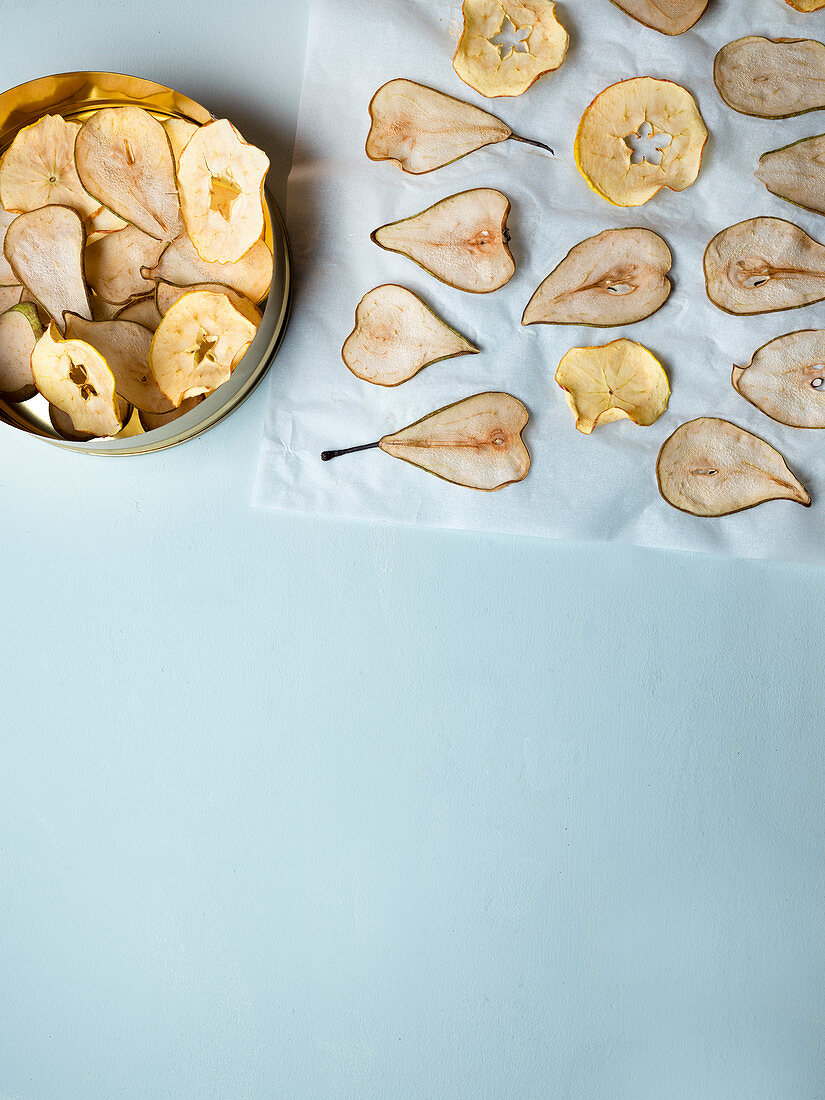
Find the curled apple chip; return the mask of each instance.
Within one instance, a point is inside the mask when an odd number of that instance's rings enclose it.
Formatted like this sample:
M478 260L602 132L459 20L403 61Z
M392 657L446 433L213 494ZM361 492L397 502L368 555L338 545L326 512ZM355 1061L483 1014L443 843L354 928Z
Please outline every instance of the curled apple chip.
M212 263L200 259L188 235L183 234L164 249L158 261L154 266L143 269L142 273L145 277L185 287L206 283L211 283L230 287L254 302L259 302L269 293L273 270L273 255L267 244L259 239L239 261L232 263Z
M65 439L77 442L87 442L95 438L95 434L85 431L80 431L75 428L70 416L50 403L48 407L50 420L56 432ZM118 407L121 423L125 426L131 416L132 409L129 403L119 398Z
M181 153L192 136L199 128L198 124L181 117L171 117L161 120L169 139L176 164L178 163Z
M714 81L723 100L734 110L747 115L764 118L785 118L825 107L825 44L811 39L771 39L754 36L748 36L728 43L717 53L714 63Z
M788 468L783 456L760 438L723 419L702 417L681 425L664 443L659 453L656 469L660 493L672 507L699 517L718 517L738 512L772 499L788 499L809 507L811 497Z
M261 312L249 298L227 286L215 283L202 283L189 286L180 286L160 281L157 284L156 296L157 308L162 317L179 298L193 290L226 294L234 306L256 326L260 325L262 317Z
M780 423L796 428L825 428L825 330L802 330L783 335L758 348L747 367L733 366L731 382L738 393L765 414Z
M374 95L369 106L371 125L365 148L367 156L373 161L390 160L407 173L422 174L435 170L485 146L510 139L539 147L553 153L544 143L516 136L508 125L484 110L424 85L405 79L394 79L383 85Z
M607 230L576 245L535 291L524 312L521 324L576 324L603 327L634 323L648 317L662 306L670 294L671 284L667 276L672 264L672 256L666 242L653 231L637 227Z
M99 109L82 125L75 144L75 155L78 173L86 190L118 216L149 235L163 241L171 241L181 233L182 225L172 149L166 131L160 122L145 110L134 106Z
M418 214L380 227L371 234L371 239L382 248L405 255L438 279L457 289L475 293L493 292L509 281L515 270L513 258L507 244L510 238L506 225L511 202L499 191L488 188L478 188L447 197Z
M825 214L825 134L801 140L784 147L767 152L761 156L755 175L771 193L791 203L820 214Z
M20 214L5 231L4 252L16 276L62 331L64 310L91 318L91 305L83 271L83 259L85 236L82 219L75 210L65 206L53 205Z
M709 0L611 0L615 5L640 23L667 35L679 35L694 26L705 12Z
M255 336L256 326L233 305L227 295L193 290L179 299L165 314L152 339L149 361L161 392L177 407L187 398L210 392L228 379Z
M825 247L791 222L774 217L758 217L738 223L722 231L711 240L703 259L708 298L727 313L749 315L796 308L825 299Z
M413 376L424 367L441 360L479 351L471 343L447 325L412 292L401 286L387 284L370 290L360 301L356 310L355 327L347 338L342 350L342 357L347 367L359 378L383 386L399 385Z
M589 434L599 425L626 418L641 426L648 426L656 421L667 408L670 392L667 376L660 362L642 345L628 339L619 339L600 347L573 348L562 358L555 376L576 419L575 427L582 433Z
M464 27L453 61L453 68L462 80L485 97L519 96L543 74L558 69L564 60L569 42L568 34L556 17L556 4L547 0L463 0Z
M825 8L825 0L786 0L787 4L799 12L808 13Z
M138 409L154 413L170 412L175 406L160 390L150 365L150 350L153 333L140 324L127 320L90 321L72 314L66 314L66 334L68 339L82 341L96 349L104 358L115 379L116 394Z
M31 354L31 366L36 386L47 401L69 416L75 429L93 436L112 436L117 434L122 426L120 410L115 388L115 377L101 354L84 341L62 338L53 321L37 342Z
M239 261L262 235L264 229L263 188L270 161L263 151L245 142L228 119L219 119L198 128L180 155L177 174L181 211L187 232L199 256L207 262L231 263Z
M35 306L29 303L15 305L0 315L0 396L12 403L27 401L37 393L31 366L31 352L44 331Z
M25 212L47 205L61 205L73 208L84 218L89 217L100 205L84 188L78 175L75 160L75 141L82 124L66 121L61 115L45 115L36 122L20 130L0 161L0 200L7 211Z
M672 82L648 77L639 77L619 82L602 91L586 109L579 124L574 149L576 164L592 190L614 205L626 207L642 205L664 188L681 192L696 180L699 172L708 132L695 101L687 90Z
M122 320L135 322L147 328L150 332L154 332L161 320L161 316L156 303L154 294L138 299L118 310L114 315L114 320Z
M141 272L156 265L165 247L163 242L130 225L120 231L104 234L85 248L85 272L89 284L96 294L108 302L121 305L137 297L142 297L154 292L154 281L144 276Z

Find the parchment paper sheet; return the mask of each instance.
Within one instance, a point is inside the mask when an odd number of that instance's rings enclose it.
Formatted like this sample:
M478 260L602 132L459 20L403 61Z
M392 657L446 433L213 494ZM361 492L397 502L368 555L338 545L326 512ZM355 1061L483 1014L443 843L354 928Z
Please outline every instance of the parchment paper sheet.
M723 44L744 34L825 38L825 13L800 15L780 0L715 0L694 30L670 39L631 20L607 0L565 0L557 10L572 39L566 62L520 97L484 100L459 80L450 65L460 27L460 0L313 0L295 157L288 190L287 220L295 256L297 290L290 332L272 370L269 404L253 504L280 509L366 519L707 551L749 557L825 561L825 432L779 426L737 395L729 383L732 363L746 364L758 346L787 331L825 326L825 305L750 318L729 317L706 300L702 268L703 251L714 233L741 219L764 214L785 217L825 241L825 220L770 195L753 174L760 153L825 130L825 115L772 121L746 118L724 105L712 82L712 58ZM641 208L622 210L592 193L572 162L573 139L583 109L608 84L639 74L673 79L695 94L711 135L698 181L681 195L665 190ZM520 325L523 308L539 283L575 243L605 228L645 225L665 237L674 256L672 295L660 312L636 325L613 329ZM526 481L493 494L451 485L375 449L322 464L321 450L372 441L466 395L489 389L511 391L532 413L525 437L534 462ZM699 519L680 513L660 499L654 473L658 448L679 424L700 415L724 416L775 445L815 499L810 510L782 500L721 519ZM375 227L420 211L446 195L477 186L497 187L513 202L509 223L517 272L505 288L477 296L448 288L402 256L384 251L369 240ZM481 150L431 174L413 178L389 163L372 163L364 153L370 99L381 83L402 75L465 99L501 116L517 133L552 144L557 158L511 141ZM362 294L385 281L406 284L483 352L434 364L400 387L384 390L353 377L339 357ZM644 343L664 363L672 383L668 412L652 427L640 428L626 420L599 427L588 437L578 432L554 376L560 358L572 346L602 344L623 335Z

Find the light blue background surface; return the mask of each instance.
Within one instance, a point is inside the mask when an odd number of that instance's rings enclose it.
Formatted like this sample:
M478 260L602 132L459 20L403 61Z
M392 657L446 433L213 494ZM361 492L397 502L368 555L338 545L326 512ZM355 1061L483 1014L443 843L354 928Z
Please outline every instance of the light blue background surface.
M215 430L173 452L127 460L91 460L0 430L0 499L3 527L3 716L0 740L0 1095L4 1100L55 1097L570 1098L577 1100L814 1100L824 1096L822 656L825 572L807 567L303 519L249 509L267 388ZM170 83L231 118L275 154L276 191L282 196L302 71L305 11L284 1L112 4L34 0L0 37L3 85L74 67L132 71Z

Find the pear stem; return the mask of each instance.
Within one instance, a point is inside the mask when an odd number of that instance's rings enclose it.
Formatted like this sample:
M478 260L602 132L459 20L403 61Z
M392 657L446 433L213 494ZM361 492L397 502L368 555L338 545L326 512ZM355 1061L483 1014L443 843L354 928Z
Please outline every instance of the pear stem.
M511 139L540 148L548 152L554 156L554 150L549 146L544 143L537 141L537 140L521 137L515 134L510 134Z
M376 442L337 450L330 450L322 452L321 457L321 461L327 461L336 457L347 454L370 449L378 448L380 440Z

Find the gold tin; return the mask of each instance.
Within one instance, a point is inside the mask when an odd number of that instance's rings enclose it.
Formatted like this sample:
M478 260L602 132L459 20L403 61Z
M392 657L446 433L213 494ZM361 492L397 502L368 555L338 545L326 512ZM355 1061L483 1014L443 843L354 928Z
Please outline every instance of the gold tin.
M40 394L26 403L10 404L0 399L0 421L70 450L101 455L125 455L146 453L174 446L214 426L244 400L264 376L280 345L288 318L292 292L291 260L286 230L279 209L267 191L264 205L266 242L273 251L273 280L256 338L228 380L189 412L164 426L144 433L136 411L117 437L86 442L69 441L57 435L50 422L47 402ZM96 72L73 72L39 78L0 94L0 155L8 147L20 129L50 113L81 121L102 107L138 105L159 118L179 117L203 124L214 118L204 107L170 88L141 78L120 74Z

